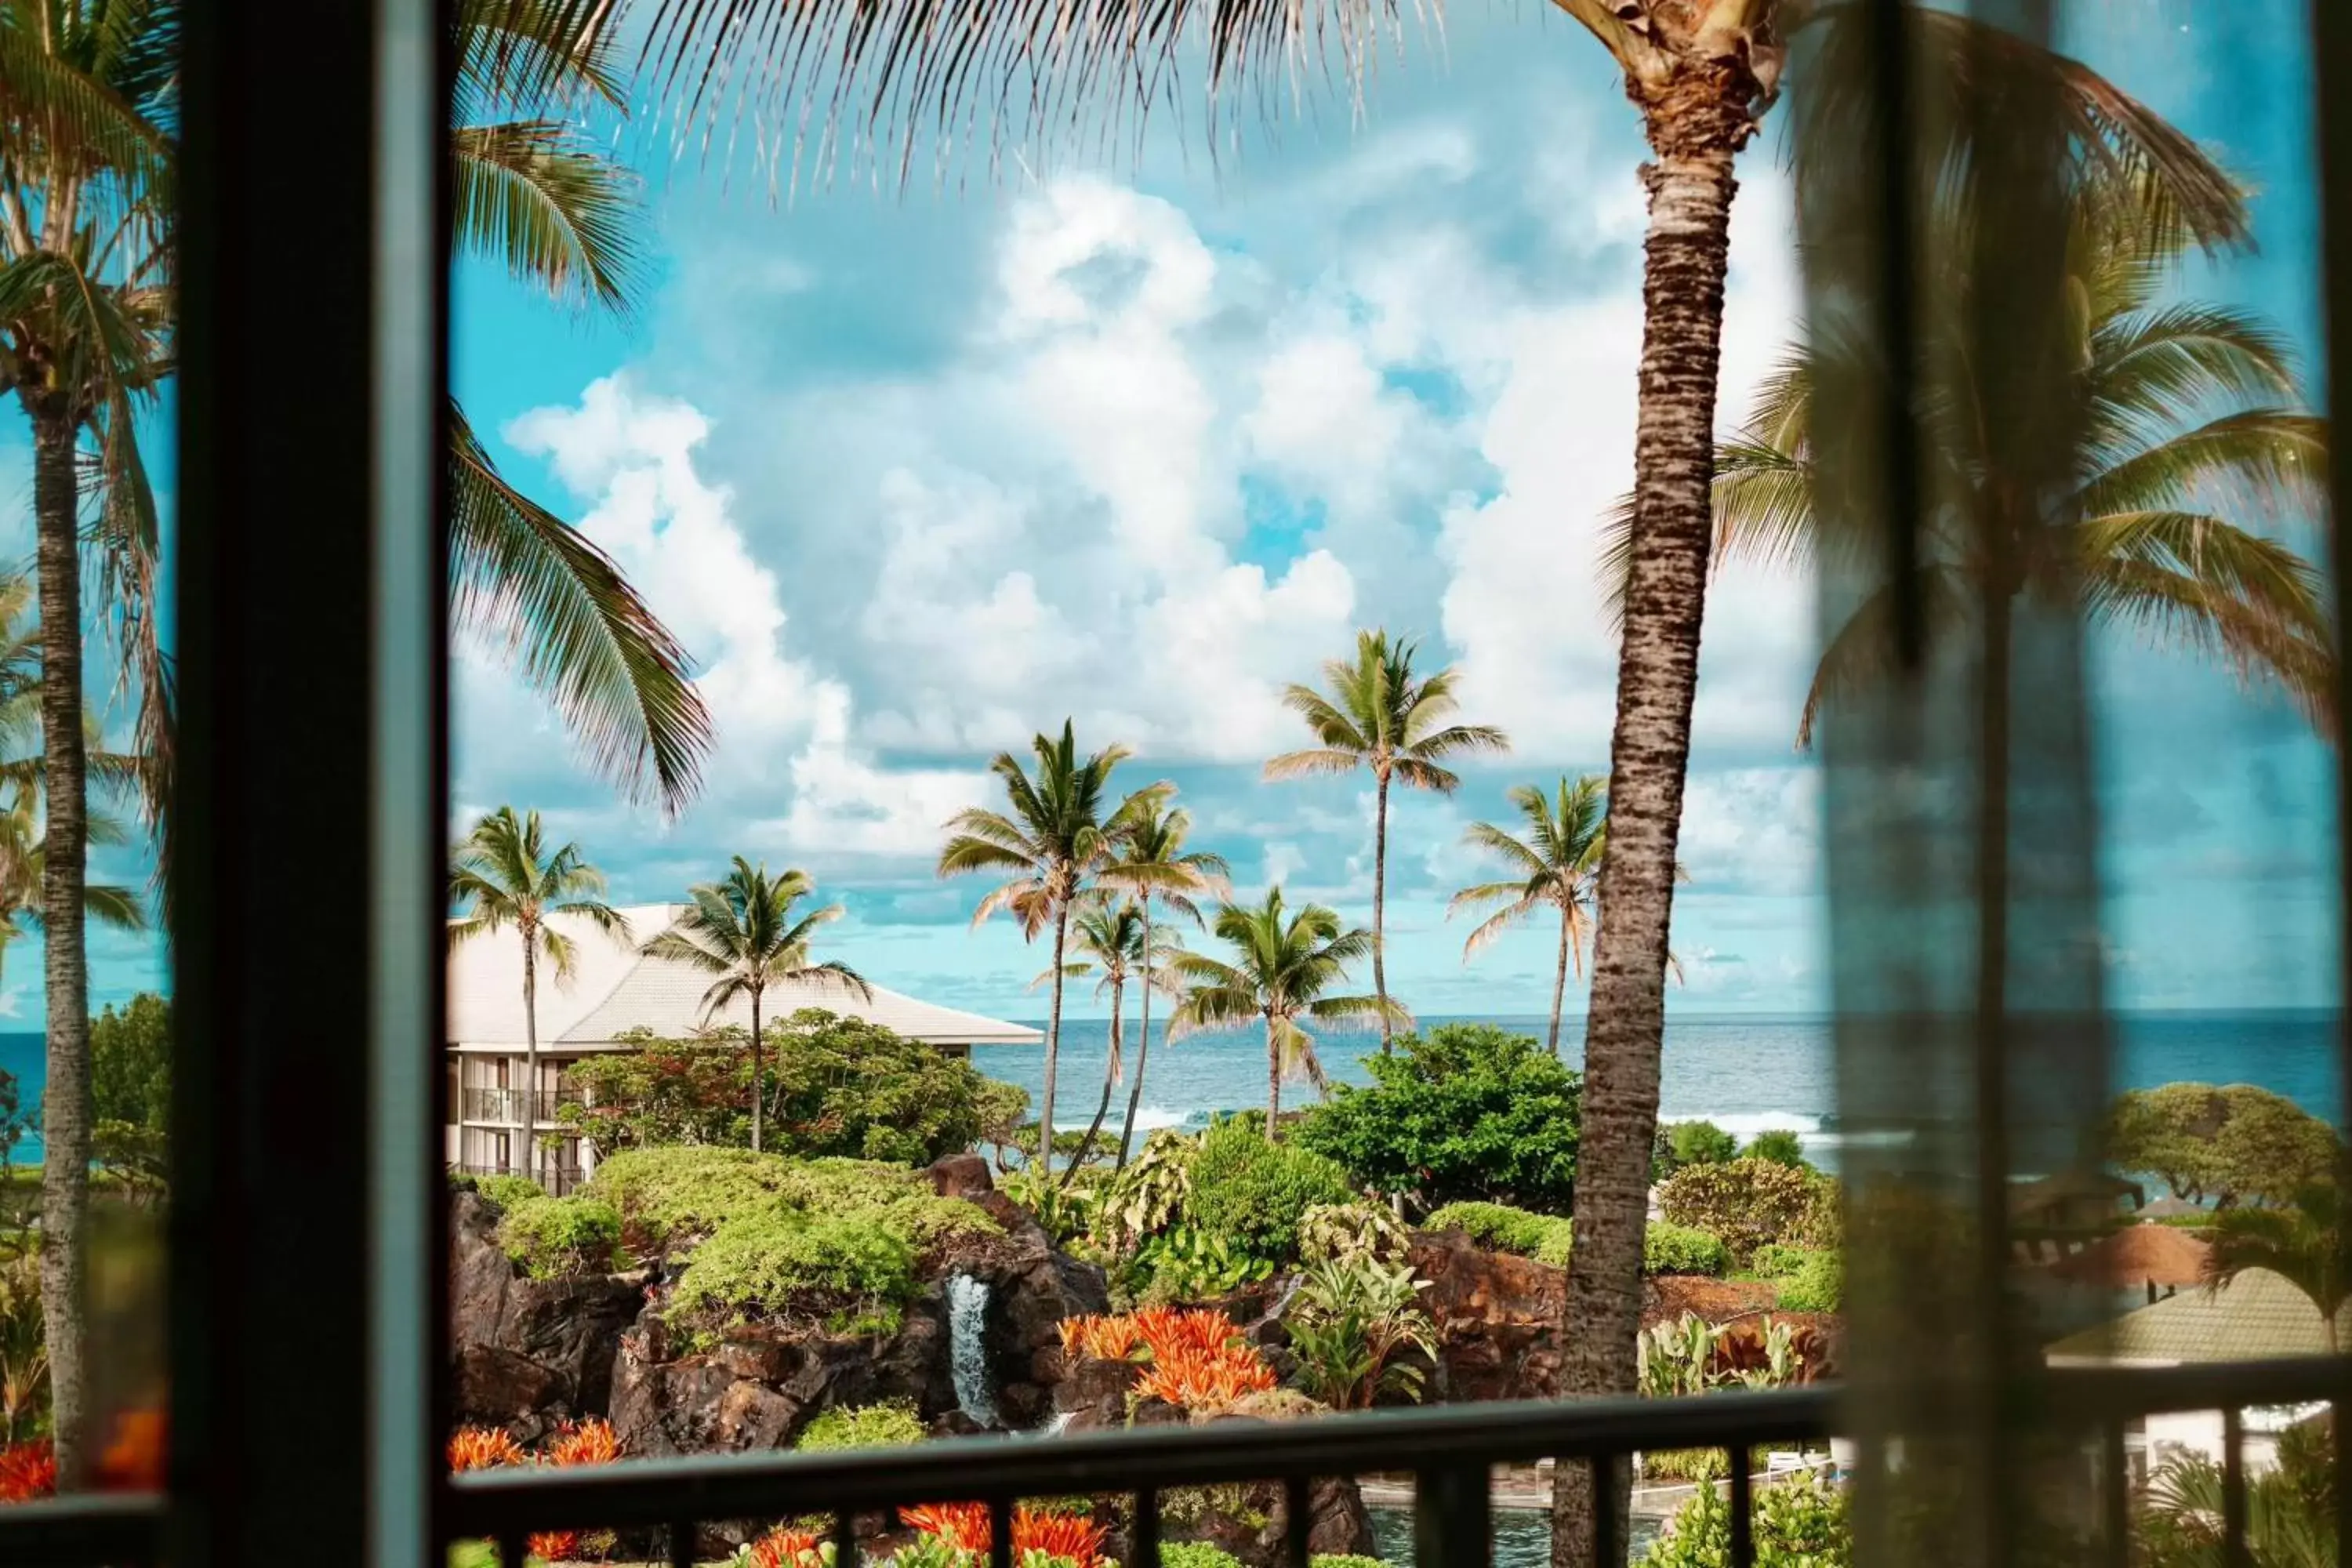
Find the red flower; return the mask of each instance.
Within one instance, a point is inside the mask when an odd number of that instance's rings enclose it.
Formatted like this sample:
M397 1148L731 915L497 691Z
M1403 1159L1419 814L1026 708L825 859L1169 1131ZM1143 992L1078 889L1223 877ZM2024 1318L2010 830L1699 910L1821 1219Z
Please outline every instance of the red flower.
M50 1439L41 1438L0 1448L0 1504L26 1502L55 1495L58 1468Z

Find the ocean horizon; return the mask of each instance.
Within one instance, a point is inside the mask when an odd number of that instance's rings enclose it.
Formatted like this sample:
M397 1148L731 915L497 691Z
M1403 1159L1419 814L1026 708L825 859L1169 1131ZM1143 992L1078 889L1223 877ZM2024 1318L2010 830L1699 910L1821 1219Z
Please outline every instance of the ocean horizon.
M1769 1128L1793 1131L1817 1158L1834 1163L1838 1114L1831 1017L1820 1014L1668 1015L1660 1094L1662 1121L1707 1120L1744 1140ZM2251 1084L2284 1095L2318 1116L2343 1124L2336 1063L2336 1009L2120 1013L2113 1016L2118 1042L2113 1085L2118 1090L2179 1081ZM1264 1106L1265 1089L1263 1036L1249 1029L1192 1036L1169 1044L1156 1017L1138 1131L1204 1126L1213 1115ZM1056 1092L1056 1128L1083 1130L1092 1119L1100 1093L1110 1020L1101 1017L1065 1018ZM1364 1059L1379 1051L1376 1034L1331 1031L1319 1037L1324 1068L1333 1083L1369 1084ZM971 1054L978 1070L1039 1094L1043 1076L1042 1047L982 1046ZM42 1035L0 1033L0 1072L15 1077L23 1104L35 1105L44 1079ZM1423 1017L1423 1027L1448 1022L1489 1022L1542 1039L1549 1020L1539 1014ZM1562 1018L1562 1054L1571 1066L1580 1064L1584 1018ZM1128 1085L1120 1084L1105 1124L1115 1132L1123 1119ZM1285 1085L1286 1106L1310 1104L1313 1090L1301 1083ZM11 1153L18 1160L39 1156L37 1131ZM1126 1050L1131 1070L1137 1026L1129 1016Z

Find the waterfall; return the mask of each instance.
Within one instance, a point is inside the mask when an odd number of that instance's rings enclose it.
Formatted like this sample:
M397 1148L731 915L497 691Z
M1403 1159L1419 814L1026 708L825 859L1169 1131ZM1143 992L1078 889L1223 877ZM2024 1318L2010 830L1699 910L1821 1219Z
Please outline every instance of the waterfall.
M960 1273L950 1277L946 1285L952 1383L961 1412L982 1427L999 1427L1002 1422L994 1405L992 1383L987 1361L984 1338L989 1284L968 1274Z

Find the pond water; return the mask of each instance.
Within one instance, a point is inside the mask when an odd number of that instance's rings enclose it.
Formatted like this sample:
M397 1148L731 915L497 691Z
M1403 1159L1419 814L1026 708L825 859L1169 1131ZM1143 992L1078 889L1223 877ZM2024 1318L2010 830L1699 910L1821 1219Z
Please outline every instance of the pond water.
M1493 1510L1493 1562L1496 1568L1549 1568L1550 1515L1542 1510L1497 1508ZM1377 1553L1386 1562L1401 1568L1413 1568L1412 1512L1406 1507L1373 1507L1369 1509ZM1632 1522L1632 1547L1635 1561L1660 1531L1658 1519L1637 1515Z

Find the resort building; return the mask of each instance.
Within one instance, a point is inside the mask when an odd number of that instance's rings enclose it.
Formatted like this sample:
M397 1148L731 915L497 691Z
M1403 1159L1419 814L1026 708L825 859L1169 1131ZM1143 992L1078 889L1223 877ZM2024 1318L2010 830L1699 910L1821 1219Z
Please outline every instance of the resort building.
M581 1096L571 1069L583 1058L631 1048L625 1037L642 1030L665 1038L686 1038L706 1026L750 1027L749 1000L738 1000L706 1020L701 1004L712 977L685 963L646 956L638 949L685 914L686 905L660 904L625 909L630 937L617 940L577 917L559 917L557 927L578 952L572 974L560 980L541 956L537 976L538 1083L528 1082L521 940L511 931L478 937L456 949L448 959L446 1161L452 1168L473 1175L510 1172L527 1133L553 1134L558 1107ZM1035 1029L938 1005L873 984L870 998L837 986L792 984L770 988L762 1004L762 1021L771 1024L811 1005L869 1022L959 1056L976 1045L1034 1045L1044 1037ZM552 1190L564 1193L593 1169L593 1152L574 1137L533 1150L533 1172Z

